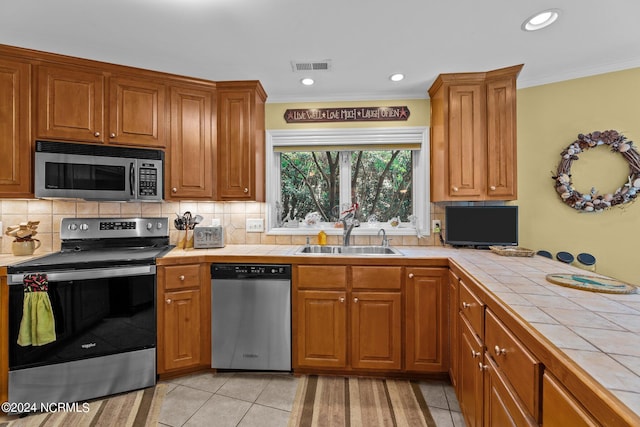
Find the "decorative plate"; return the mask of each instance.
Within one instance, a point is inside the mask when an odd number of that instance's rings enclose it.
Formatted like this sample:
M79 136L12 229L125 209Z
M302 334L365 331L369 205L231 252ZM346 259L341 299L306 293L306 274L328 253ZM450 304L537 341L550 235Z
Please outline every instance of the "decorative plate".
M635 293L638 287L615 279L594 276L575 274L548 274L545 278L551 283L567 287L590 291L592 292L611 293L624 294Z

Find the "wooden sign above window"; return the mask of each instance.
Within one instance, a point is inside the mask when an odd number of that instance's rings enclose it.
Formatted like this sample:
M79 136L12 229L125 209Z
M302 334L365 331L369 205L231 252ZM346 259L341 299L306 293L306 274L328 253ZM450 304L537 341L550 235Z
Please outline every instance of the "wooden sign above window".
M390 106L388 107L358 107L324 108L294 109L287 109L284 114L284 118L287 123L307 123L330 122L372 121L407 121L410 115L410 109L406 106Z

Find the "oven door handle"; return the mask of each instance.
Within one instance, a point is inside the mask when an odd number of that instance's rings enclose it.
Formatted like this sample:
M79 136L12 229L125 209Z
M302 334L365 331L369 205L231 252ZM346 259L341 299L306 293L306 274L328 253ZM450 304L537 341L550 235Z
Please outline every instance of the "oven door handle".
M69 281L86 280L119 277L149 275L156 275L156 265L141 265L143 266L120 267L92 269L73 270L63 271L44 272L47 276L48 282L58 282ZM23 278L25 274L8 274L8 285L19 285L23 284Z

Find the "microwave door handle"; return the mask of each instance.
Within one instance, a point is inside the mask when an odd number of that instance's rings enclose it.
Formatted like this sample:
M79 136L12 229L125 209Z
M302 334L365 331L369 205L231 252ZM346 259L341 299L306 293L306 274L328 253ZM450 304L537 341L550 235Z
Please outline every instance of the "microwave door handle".
M130 173L129 177L130 189L130 194L133 198L134 194L135 188L135 163L131 161L130 166Z

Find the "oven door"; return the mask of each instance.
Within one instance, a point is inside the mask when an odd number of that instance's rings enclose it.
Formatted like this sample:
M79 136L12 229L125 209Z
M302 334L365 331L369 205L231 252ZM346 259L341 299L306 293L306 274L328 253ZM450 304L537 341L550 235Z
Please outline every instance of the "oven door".
M9 366L11 371L151 348L156 348L156 284L155 265L138 266L46 272L49 284L48 293L53 313L56 338L53 342L40 346L17 344L24 316L30 315L24 311L25 292L22 283L23 274L9 274Z

